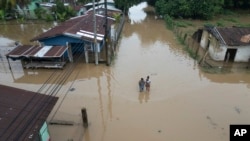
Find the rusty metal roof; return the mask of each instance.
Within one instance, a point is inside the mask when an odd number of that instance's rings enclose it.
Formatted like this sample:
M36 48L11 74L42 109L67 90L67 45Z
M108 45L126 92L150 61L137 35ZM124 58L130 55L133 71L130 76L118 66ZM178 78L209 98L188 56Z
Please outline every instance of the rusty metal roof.
M250 45L250 40L245 39L250 33L250 27L227 27L223 28L213 27L206 27L207 30L212 34L223 44L230 46L243 46Z
M0 96L0 140L3 141L24 140L35 141L38 135L40 129L42 125L46 120L53 107L56 103L58 99L57 97L50 96L24 90L2 85L0 83L0 91L1 89Z
M32 39L31 40L31 41L42 40L48 38L55 37L61 35L69 36L74 38L81 39L89 41L93 41L94 37L94 26L93 13L88 13L90 14L87 14L72 18L51 29L46 32L43 33ZM105 26L104 28L105 22L105 16L96 14L96 30L97 36L100 35L100 37L98 41L101 41L102 40L105 33ZM114 23L115 19L108 17L108 27L109 27ZM82 32L83 30L83 34Z
M46 46L42 47L37 45L22 45L18 46L7 54L6 55L7 57L14 58L25 57L29 57L50 58L56 58L60 57L66 52L67 48L68 47L62 46Z

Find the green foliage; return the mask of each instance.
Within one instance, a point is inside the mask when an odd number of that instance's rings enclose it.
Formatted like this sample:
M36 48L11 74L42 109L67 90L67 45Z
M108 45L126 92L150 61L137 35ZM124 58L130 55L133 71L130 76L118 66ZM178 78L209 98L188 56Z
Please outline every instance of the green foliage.
M16 20L20 23L24 23L25 21L25 20L24 16L21 16Z
M186 46L185 45L184 50L188 52L189 56L194 59L198 59L199 57L199 55L198 55L191 49Z
M218 20L216 24L218 25L216 26L223 27L225 26L225 21L221 20L219 20L219 22Z
M235 26L240 27L250 27L250 24L237 23Z
M234 23L238 23L238 21L234 18L228 18L224 19L224 20Z
M68 13L64 12L62 13L57 13L57 16L60 22L61 20L61 22L65 21L66 17L66 14Z
M121 18L121 16L118 12L117 14L114 14L113 17L115 19L116 23L119 23Z
M5 19L4 17L5 13L4 15L4 10L0 10L0 20L4 20Z
M186 27L190 26L190 23L189 23L182 21L175 21L175 25L178 27Z
M214 24L210 23L204 23L204 26L216 26Z
M46 10L40 7L34 10L35 14L36 15L38 19L45 19L45 16L44 18L46 11Z
M70 6L64 6L64 3L58 0L56 2L56 6L51 9L52 12L56 13L57 18L58 16L59 21L64 21L70 18L71 17L75 16L76 14L76 13L72 7Z
M248 0L224 0L224 7L227 8L236 8L245 9L249 9L250 7L250 1Z
M168 14L169 16L177 18L181 18L206 19L210 19L217 13L221 12L222 8L222 1L224 0L202 0L204 1L196 0L157 0L155 4L155 6L157 14L162 15Z
M164 18L166 25L168 29L173 29L174 28L174 24L175 24L173 19L168 15L167 15L165 16L164 17Z
M54 20L53 16L51 14L47 14L46 17L46 21L49 22Z

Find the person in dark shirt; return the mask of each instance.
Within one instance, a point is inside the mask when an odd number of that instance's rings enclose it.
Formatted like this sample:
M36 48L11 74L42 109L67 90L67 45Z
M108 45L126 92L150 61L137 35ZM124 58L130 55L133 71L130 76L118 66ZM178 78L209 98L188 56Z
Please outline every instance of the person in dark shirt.
M145 82L143 78L141 78L139 82L139 87L141 93L144 89L145 83Z

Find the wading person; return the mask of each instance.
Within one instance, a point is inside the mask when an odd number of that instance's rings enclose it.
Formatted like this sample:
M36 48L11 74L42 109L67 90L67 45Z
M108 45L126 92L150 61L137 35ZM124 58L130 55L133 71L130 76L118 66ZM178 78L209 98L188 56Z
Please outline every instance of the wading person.
M147 76L145 84L146 88L147 89L145 90L149 92L150 90L150 86L151 82L149 76Z
M145 82L143 78L141 78L139 82L139 87L141 93L144 89Z

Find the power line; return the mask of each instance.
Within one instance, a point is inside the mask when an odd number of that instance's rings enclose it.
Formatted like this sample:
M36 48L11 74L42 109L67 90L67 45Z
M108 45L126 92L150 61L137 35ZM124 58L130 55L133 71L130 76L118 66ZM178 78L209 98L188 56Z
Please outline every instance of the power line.
M32 126L29 127L31 127L35 124L34 117L39 116L46 111L46 108L52 100L54 95L55 97L59 91L68 78L71 74L74 69L78 63L80 59L84 54L84 48L80 48L84 45L84 41L81 42L77 44L79 45L74 47L77 48L74 52L75 55L77 52L81 52L82 53L77 56L76 55L73 57L77 58L77 60L74 64L70 66L69 70L66 71L62 73L56 77L56 75L58 72L59 71L54 71L49 77L38 90L31 98L26 104L20 111L18 114L19 115L24 112L26 108L27 108L29 103L35 99L37 95L36 94L38 94L45 90L45 94L51 89L49 93L47 95L52 96L46 99L47 103L41 103L36 109L32 108L31 110L34 110L34 114L30 116L30 117L24 125L22 129L17 135L15 138L18 139L23 133L25 128L27 131L27 126L31 124L33 122ZM17 117L15 117L10 124L2 134L2 135L6 133L12 125L17 119ZM17 128L21 126L21 121L18 125L7 138L8 140L14 131L15 132ZM25 118L29 116L28 113L23 117L22 122ZM48 85L49 82L52 82L49 86ZM44 100L47 97L43 97ZM53 87L53 84L57 84L55 85ZM40 112L40 113L38 116L37 114ZM39 100L42 101L42 99ZM25 134L24 138L26 136Z

